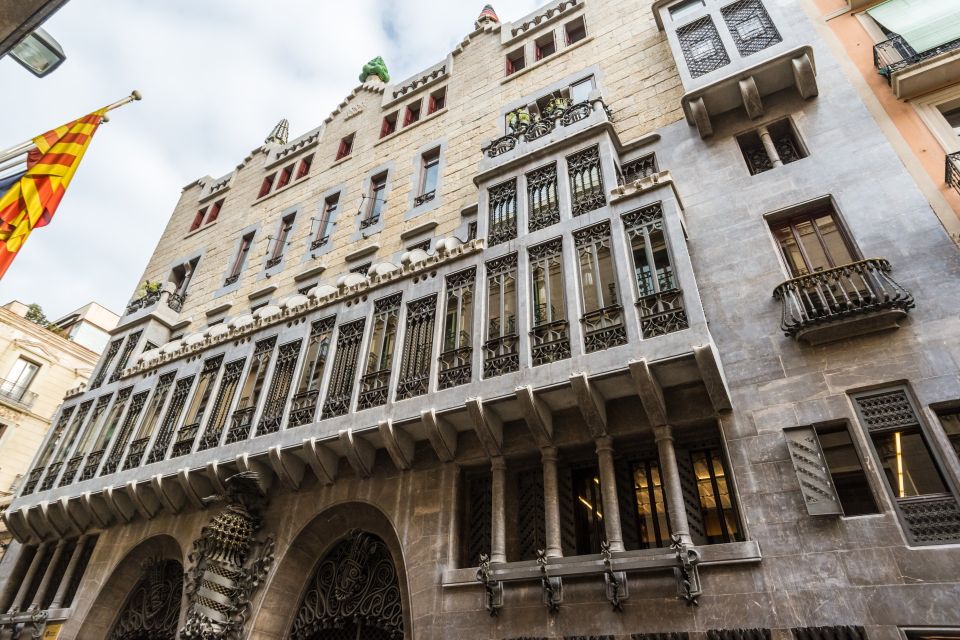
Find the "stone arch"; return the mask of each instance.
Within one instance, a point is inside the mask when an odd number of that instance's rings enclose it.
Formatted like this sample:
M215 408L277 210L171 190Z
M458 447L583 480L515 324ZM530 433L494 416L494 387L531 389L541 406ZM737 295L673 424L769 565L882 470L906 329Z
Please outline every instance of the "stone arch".
M389 555L399 591L403 637L412 639L409 593L402 547L393 525L380 509L367 503L351 502L333 506L319 513L293 537L267 586L265 594L251 629L251 638L278 640L290 638L294 628L297 614L307 592L311 590L318 570L326 559L343 550L343 545L351 543L357 533L367 536L367 551ZM390 633L383 635L384 640L391 637Z
M172 595L174 601L170 605L177 608L176 619L173 627L174 631L178 628L184 607L183 598L183 553L179 544L172 536L158 535L146 539L131 549L115 567L98 593L80 628L77 637L107 640L130 605L136 606L135 601L139 590L150 587L150 580L171 581L175 583L179 573L179 594ZM136 640L140 637L152 640L162 640L163 635L140 635L121 633L122 640Z

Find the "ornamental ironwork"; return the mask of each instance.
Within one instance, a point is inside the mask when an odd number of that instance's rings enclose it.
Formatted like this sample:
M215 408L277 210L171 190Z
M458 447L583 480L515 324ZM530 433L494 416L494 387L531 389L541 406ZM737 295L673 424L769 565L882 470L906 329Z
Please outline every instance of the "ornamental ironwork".
M638 312L640 317L642 337L647 338L663 335L688 328L689 324L683 305L682 291L678 289L665 290L640 298L637 303Z
M722 8L721 12L736 46L742 56L749 56L780 42L782 38L766 10L761 0L739 0Z
M41 491L52 489L55 484L60 471L63 466L63 461L56 461L51 463L47 466L46 473L43 482L40 486Z
M489 189L488 194L489 205L488 244L492 246L515 239L517 235L517 187L516 178Z
M488 158L494 158L514 150L522 142L531 142L545 137L561 127L567 127L589 118L595 109L596 105L600 105L608 120L613 121L613 113L601 98L590 99L570 105L568 99L560 97L554 97L552 105L541 112L531 114L528 109L522 108L507 114L507 118L510 132L486 144L481 150Z
M111 450L100 472L101 476L115 472L119 467L129 438L149 396L149 391L143 391L133 396L119 432L115 437Z
M784 429L786 442L808 512L812 515L842 515L843 511L818 436L812 426Z
M125 470L139 466L142 460L155 426L155 422L159 419L162 408L173 385L175 377L175 372L171 371L160 376L149 408L143 424L139 427L139 433L148 434L132 440L123 466Z
M59 482L58 486L61 487L72 484L80 467L84 460L85 456L82 454L71 457L66 463L64 472Z
M611 245L611 232L609 220L574 231L573 236L580 264L584 306L591 309L580 316L584 331L585 352L591 353L627 343L627 338L622 307L619 302ZM606 277L600 267L602 259L609 261L610 266ZM604 282L605 276L610 282ZM587 304L589 294L590 304Z
M618 305L611 305L581 315L581 322L584 328L584 334L585 352L590 353L626 344L628 341L625 327L623 321L623 308Z
M290 640L312 640L331 637L353 638L402 639L404 634L402 601L397 571L389 550L382 540L372 534L358 530L353 530L322 559L311 579L306 592L300 604L289 636Z
M874 64L880 74L887 78L889 84L892 80L892 75L898 71L928 59L950 51L960 49L960 39L952 40L918 53L901 35L897 34L889 39L874 45Z
M486 262L488 292L496 288L501 292L496 308L487 309L490 315L487 325L487 340L484 344L484 377L492 377L519 370L519 357L518 353L519 343L515 315L516 299L517 255L514 253Z
M228 504L202 530L200 537L194 541L188 560L191 565L186 577L186 596L189 603L184 626L179 631L180 640L238 640L243 637L251 597L264 580L274 560L274 540L272 535L259 540L256 536L262 524L261 512L266 500L258 472L247 471L228 477L225 482L228 494L209 497L206 501L224 501Z
M207 422L205 431L197 450L205 450L219 445L226 419L229 406L234 396L245 365L245 359L241 358L226 364L224 368L224 373L212 408Z
M574 216L582 215L606 205L606 199L603 189L603 180L600 159L599 146L594 146L567 157L567 164L571 193L571 209Z
M655 154L651 153L623 164L618 175L618 181L620 185L629 184L658 172L658 168Z
M377 300L374 304L374 315L370 350L368 354L366 372L360 379L360 389L357 405L358 411L386 404L388 398L393 358L393 345L395 340L401 304L402 294L397 293Z
M90 452L86 457L83 468L79 476L78 481L82 482L93 478L103 458L105 451L103 448L95 451Z
M710 16L706 16L680 27L676 31L680 46L684 56L688 70L692 78L699 77L729 64L730 60L717 30Z
M771 640L771 632L769 629L757 628L749 629L711 629L706 632L707 640Z
M167 300L167 306L172 310L178 313L181 312L187 295L186 293L170 293Z
M778 286L774 291L774 298L782 302L781 328L787 336L796 337L801 331L815 326L838 322L883 311L898 310L905 313L915 306L913 296L890 277L891 267L888 261L882 258L871 258L791 279Z
M904 389L894 389L870 395L862 395L854 397L859 410L861 419L868 431L872 433L918 426L919 422L911 402Z
M559 238L528 248L533 289L535 294L533 306L533 328L530 333L531 337L531 352L533 367L567 358L571 356L568 326L563 303L562 256L562 242ZM555 296L559 296L560 304L558 308L553 305ZM558 292L552 289L558 286L562 290Z
M528 231L533 232L560 222L557 180L557 169L556 162L526 174L528 205Z
M264 408L257 429L257 435L261 435L280 431L283 415L299 356L302 340L296 340L281 345L278 350L278 354Z
M400 400L425 394L428 390L430 369L433 344L438 294L434 294L408 303L404 343L399 378L397 384L396 399Z
M37 462L37 467L31 471L23 485L21 495L29 495L33 492L43 473L46 462L52 454L55 447L59 442L75 410L76 406L70 406L62 410L51 435L49 438L43 454Z
M470 382L472 375L474 293L476 278L476 266L446 276L446 304L443 345L439 360L438 389L444 389L454 387Z
M105 380L108 371L113 360L119 352L123 339L119 338L111 342L103 359L101 367L97 374L90 383L89 389L92 390L100 387Z
M166 457L167 450L173 435L173 431L181 416L195 376L191 375L180 379L176 383L173 394L157 436L147 461L148 464L162 460Z
M477 473L463 478L466 482L466 507L465 522L466 526L464 543L465 563L470 566L480 563L483 555L490 549L492 528L491 477L490 473Z
M290 414L288 420L289 426L294 427L312 422L315 414L319 396L319 389L323 374L335 323L335 316L330 316L313 322L307 344L304 367L301 371L296 393L291 400Z
M148 291L143 295L131 301L127 306L123 315L128 315L145 308L153 306L159 301L162 292L160 288L150 291Z
M156 558L144 562L141 577L127 599L109 635L109 640L174 640L177 630L184 579L183 568L177 560Z
M863 626L855 626L845 625L843 626L830 626L810 627L792 628L791 631L795 640L868 640Z
M126 367L132 354L136 347L143 332L141 331L135 331L128 335L122 352L118 360L115 368L109 379L109 382L114 382L118 380Z
M352 394L353 393L361 345L365 324L365 317L340 326L336 346L336 352L332 368L327 396L323 407L322 416L326 418L343 415L349 412Z

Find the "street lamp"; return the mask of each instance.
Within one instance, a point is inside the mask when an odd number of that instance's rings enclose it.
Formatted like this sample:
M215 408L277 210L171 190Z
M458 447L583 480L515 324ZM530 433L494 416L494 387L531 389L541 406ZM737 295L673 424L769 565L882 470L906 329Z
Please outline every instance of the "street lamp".
M43 29L38 27L10 50L10 54L13 58L37 77L43 77L54 71L66 58L63 50L57 41Z

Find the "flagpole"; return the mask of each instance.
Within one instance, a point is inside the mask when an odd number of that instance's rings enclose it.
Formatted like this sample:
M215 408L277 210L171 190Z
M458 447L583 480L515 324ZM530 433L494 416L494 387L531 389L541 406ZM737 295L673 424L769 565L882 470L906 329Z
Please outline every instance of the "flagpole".
M27 152L34 148L35 144L32 139L0 152L0 163L3 163ZM133 90L130 95L119 100L104 107L105 111L110 111L130 103L131 102L140 100L142 96L138 90Z

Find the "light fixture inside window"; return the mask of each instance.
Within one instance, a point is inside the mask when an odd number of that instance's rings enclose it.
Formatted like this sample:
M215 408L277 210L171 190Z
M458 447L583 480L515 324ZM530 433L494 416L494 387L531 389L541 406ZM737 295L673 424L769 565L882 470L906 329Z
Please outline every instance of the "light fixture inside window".
M38 28L10 50L10 54L13 58L37 77L43 77L54 71L65 59L64 51L56 40L42 28Z

